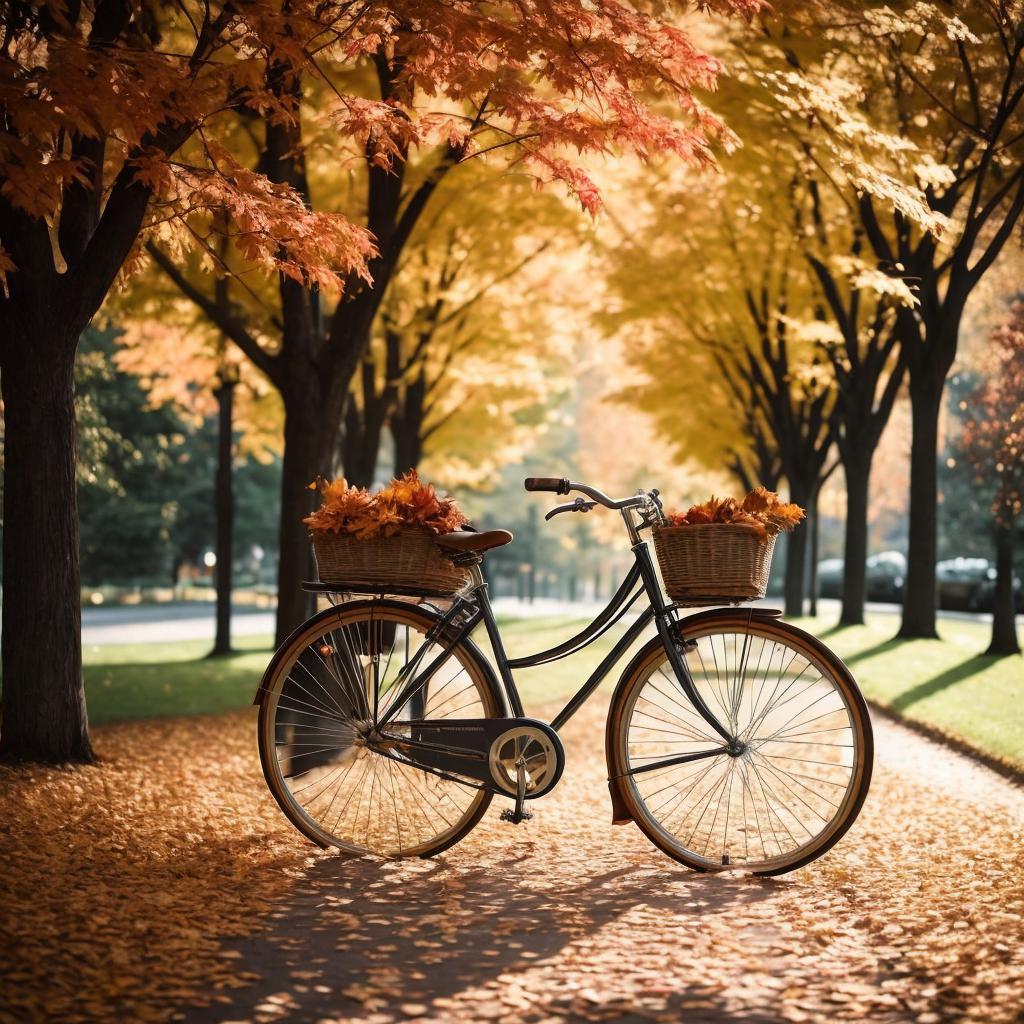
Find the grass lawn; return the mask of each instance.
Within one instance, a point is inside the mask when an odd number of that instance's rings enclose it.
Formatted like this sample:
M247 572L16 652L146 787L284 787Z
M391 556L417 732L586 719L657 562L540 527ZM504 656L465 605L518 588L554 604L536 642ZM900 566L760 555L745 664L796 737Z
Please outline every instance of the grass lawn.
M869 615L865 626L839 628L828 618L798 620L798 625L820 637L846 661L866 696L902 716L936 728L1020 769L1024 769L1024 656L999 658L982 655L990 640L989 624L942 618L938 621L939 640L894 640L899 621L897 615Z
M239 653L210 660L205 657L211 645L208 641L91 646L84 648L85 680L90 722L95 725L118 720L221 712L249 705L272 653L271 637L243 637L234 641ZM517 680L527 712L573 693L612 646L613 640L605 637L581 654L549 666L517 672ZM575 633L585 621L571 618L553 618L540 620L519 619L502 622L503 635L512 658L551 646ZM490 654L481 628L474 636ZM613 671L609 686L619 677Z
M937 728L1024 770L1024 657L992 658L979 653L988 646L988 625L940 618L940 640L898 641L892 638L899 620L893 615L873 615L863 627L837 628L830 619L802 619L799 625L822 638L847 662L867 696L901 715ZM248 705L271 654L270 638L239 638L237 655L207 660L208 642L87 647L85 673L90 719L94 724L124 719L219 712ZM548 665L515 673L527 713L565 699L577 689L610 648L620 632L618 628L579 655ZM503 620L503 635L512 657L552 646L578 630L584 620L565 618ZM625 660L603 684L607 690L617 679ZM476 637L490 654L482 629Z
M271 654L271 638L243 637L234 641L239 653L210 660L205 657L212 644L208 641L91 646L83 648L85 684L90 723L95 725L118 720L220 712L246 706L250 703Z

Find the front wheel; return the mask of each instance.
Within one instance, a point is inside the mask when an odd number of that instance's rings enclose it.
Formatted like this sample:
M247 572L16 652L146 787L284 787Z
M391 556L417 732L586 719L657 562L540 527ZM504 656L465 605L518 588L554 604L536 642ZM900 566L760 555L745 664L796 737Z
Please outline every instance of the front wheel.
M783 622L739 618L733 613L705 617L685 631L687 664L703 701L737 740L731 751L696 711L676 679L663 647L657 643L642 651L620 683L609 713L609 766L621 796L638 826L663 852L694 869L704 871L741 870L762 876L788 872L822 855L841 838L857 817L870 783L874 740L866 706L850 673L840 660L815 638Z

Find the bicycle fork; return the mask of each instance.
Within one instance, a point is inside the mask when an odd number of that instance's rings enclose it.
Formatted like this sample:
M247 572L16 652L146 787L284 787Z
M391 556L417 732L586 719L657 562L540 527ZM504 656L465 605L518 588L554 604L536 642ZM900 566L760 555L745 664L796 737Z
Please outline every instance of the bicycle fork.
M687 647L696 645L696 641L688 641L672 628L676 625L669 615L659 614L656 618L656 625L675 675L678 685L698 713L725 742L725 749L731 756L736 757L742 754L746 746L732 731L722 724L708 706L698 691L684 654Z

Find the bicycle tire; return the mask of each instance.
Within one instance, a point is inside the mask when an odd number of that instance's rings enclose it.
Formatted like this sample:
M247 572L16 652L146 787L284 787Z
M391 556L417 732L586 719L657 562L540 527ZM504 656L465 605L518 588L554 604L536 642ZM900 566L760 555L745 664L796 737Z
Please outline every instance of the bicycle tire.
M697 615L688 630L686 621L680 624L680 633L688 640L700 641L710 636L720 637L746 635L753 638L750 646L760 638L774 645L772 655L782 646L804 659L805 663L821 670L822 681L826 676L842 699L842 705L824 714L839 716L840 709L848 714L852 750L850 777L838 806L839 810L820 831L805 843L793 842L793 850L783 851L777 836L778 852L773 856L769 855L771 846L765 837L768 831L759 821L755 829L760 832L761 858L750 858L749 851L751 829L746 806L748 793L754 810L759 802L767 811L767 820L771 823L773 811L767 794L761 801L756 801L756 787L739 780L738 790L743 802L743 826L737 829L735 843L741 835L747 849L747 857L733 857L728 847L730 841L728 808L724 828L725 864L706 855L716 826L713 822L708 828L708 841L701 855L672 831L671 821L662 820L650 809L651 795L644 796L637 781L642 776L635 773L640 761L635 740L633 754L628 750L631 741L630 720L641 722L639 735L653 735L645 719L634 714L642 690L657 669L668 662L661 640L653 640L639 652L623 674L610 704L606 740L610 779L630 816L651 842L669 856L697 871L745 870L758 876L772 876L794 870L823 855L843 837L857 818L869 788L873 761L873 735L867 707L853 677L840 659L815 637L785 622L755 617L738 616L733 611ZM720 771L722 792L728 790L730 801L738 786L734 780L725 781L725 769L715 767L710 758L691 769L688 765L662 771L677 771L682 781L688 783L702 772L715 783L712 771ZM802 734L784 731L779 734L782 738L769 741L788 749L798 742L821 746L821 741L788 738ZM801 759L791 754L762 755L763 746L749 756L757 771L757 758ZM772 768L760 767L761 776L769 776L769 789L773 782L786 784L784 778L771 776L770 772L780 772L777 762ZM803 774L795 785L804 786L809 781L835 786L837 782L824 782L824 773L819 781ZM686 727L695 735L700 734L695 711L692 718L685 718ZM780 815L779 821L785 824L792 812L780 805L773 813ZM700 689L708 704L713 704L713 685ZM701 743L723 743L706 725L707 739ZM758 704L750 697L751 717L759 714ZM827 764L828 769L836 777L841 764ZM743 760L723 754L721 764ZM662 738L658 737L644 741L655 746ZM656 777L657 768L643 777ZM827 733L839 732L838 728L822 730ZM687 740L692 746L699 746L696 740ZM714 674L707 670L705 682ZM683 721L683 712L673 712ZM715 810L715 823L720 812L720 807ZM698 802L694 807L694 815L701 806ZM692 834L701 829L699 821ZM661 755L642 754L642 758ZM749 774L743 767L736 771ZM687 813L684 798L683 817ZM673 726L678 729L682 737L682 726ZM661 707L660 701L650 705ZM827 798L819 796L819 800L827 802ZM794 788L790 792L802 795ZM745 677L741 685L746 688ZM666 690L657 689L659 695Z

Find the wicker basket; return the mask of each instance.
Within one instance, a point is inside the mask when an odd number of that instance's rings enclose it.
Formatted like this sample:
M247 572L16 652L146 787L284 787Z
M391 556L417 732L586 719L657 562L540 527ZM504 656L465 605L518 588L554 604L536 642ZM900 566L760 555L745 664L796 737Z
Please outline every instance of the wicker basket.
M445 556L430 533L422 529L411 527L402 529L392 536L361 540L349 534L311 531L311 535L320 581L346 589L379 592L419 592L424 594L449 595L456 593L469 583L470 577L466 569L456 566Z
M747 601L765 597L775 540L774 533L764 541L755 527L741 524L706 524L702 525L662 526L654 528L655 546L667 594L675 603L696 605Z

